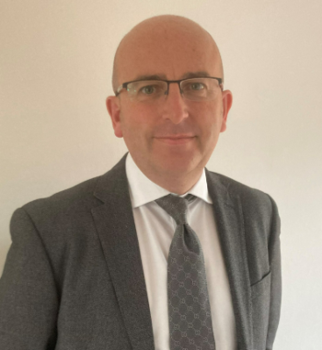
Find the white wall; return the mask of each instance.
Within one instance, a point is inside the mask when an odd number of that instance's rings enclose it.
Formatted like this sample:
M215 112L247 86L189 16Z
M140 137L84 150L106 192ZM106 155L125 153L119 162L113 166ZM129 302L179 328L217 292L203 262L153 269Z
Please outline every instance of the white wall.
M322 111L321 24L322 2L318 0L224 0L176 0L106 1L58 0L53 1L35 0L0 0L0 106L1 124L0 147L1 151L0 234L0 273L10 244L9 221L13 210L30 200L45 196L107 171L126 151L123 141L115 138L105 107L105 97L111 93L111 70L114 52L122 36L141 20L154 15L170 13L186 16L200 23L214 36L221 50L226 71L226 87L234 92L234 103L229 117L228 130L223 134L215 152L208 165L209 169L220 172L271 194L278 204L282 221L282 244L284 289L282 315L275 350L308 350L321 348L322 277L321 272L322 224L321 220L322 176L321 152L322 146Z

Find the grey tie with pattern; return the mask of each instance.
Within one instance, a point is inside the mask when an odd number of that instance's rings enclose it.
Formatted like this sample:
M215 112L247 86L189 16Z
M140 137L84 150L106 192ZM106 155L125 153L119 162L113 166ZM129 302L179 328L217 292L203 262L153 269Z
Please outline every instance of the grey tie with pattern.
M184 198L170 194L157 200L156 203L166 211L175 221L177 225L169 251L168 262L168 304L170 339L170 350L206 350L215 349L215 343L212 326L211 315L203 255L201 245L197 235L188 224L186 220L186 213L188 201L194 200L195 196L189 195Z

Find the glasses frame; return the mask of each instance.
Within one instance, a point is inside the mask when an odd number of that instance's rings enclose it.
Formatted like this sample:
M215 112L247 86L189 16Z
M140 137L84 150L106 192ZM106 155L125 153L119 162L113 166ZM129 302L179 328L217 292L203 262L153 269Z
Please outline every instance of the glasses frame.
M184 81L192 79L205 78L217 80L222 91L223 89L223 78L204 76L200 76L198 77L194 77L186 78L178 80L173 80L153 79L142 79L125 82L121 85L119 87L116 91L115 94L115 96L117 96L121 93L123 89L127 89L128 84L136 82L145 81L150 81L148 80L155 81L159 81L166 82L167 84L167 89L165 93L165 95L168 95L169 91L169 85L172 83L177 83L181 94L183 93L183 92L180 86L181 82Z

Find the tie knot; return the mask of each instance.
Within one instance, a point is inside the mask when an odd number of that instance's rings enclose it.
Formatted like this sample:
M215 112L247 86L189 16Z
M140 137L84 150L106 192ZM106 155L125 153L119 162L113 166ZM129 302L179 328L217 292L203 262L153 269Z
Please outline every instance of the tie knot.
M183 224L186 223L186 213L189 200L190 201L194 199L194 196L190 194L184 197L175 196L175 195L170 194L166 196L156 200L156 203L170 215L175 221L177 225Z

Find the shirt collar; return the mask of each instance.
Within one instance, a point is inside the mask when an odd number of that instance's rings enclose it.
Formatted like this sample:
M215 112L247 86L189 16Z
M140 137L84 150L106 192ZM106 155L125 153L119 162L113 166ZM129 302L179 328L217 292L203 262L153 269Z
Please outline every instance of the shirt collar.
M146 204L171 193L169 191L159 186L146 177L143 172L138 168L129 152L126 159L126 173L129 184L130 196L131 196L132 208L135 208ZM197 183L186 193L183 196L187 195L189 193L201 199L210 204L212 204L212 201L208 192L205 170L203 172Z

